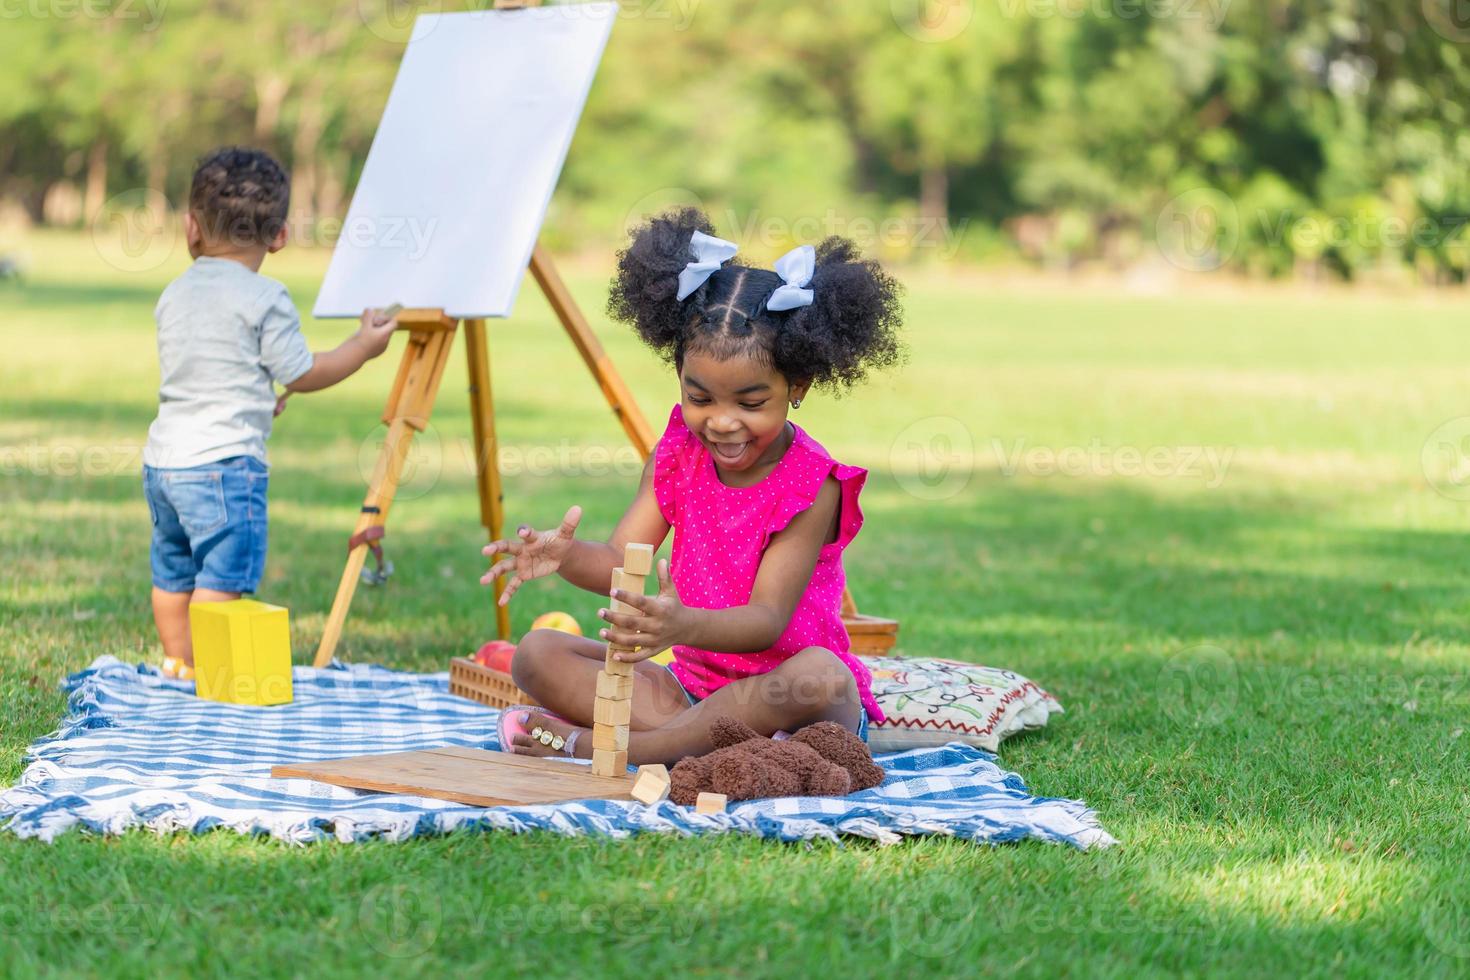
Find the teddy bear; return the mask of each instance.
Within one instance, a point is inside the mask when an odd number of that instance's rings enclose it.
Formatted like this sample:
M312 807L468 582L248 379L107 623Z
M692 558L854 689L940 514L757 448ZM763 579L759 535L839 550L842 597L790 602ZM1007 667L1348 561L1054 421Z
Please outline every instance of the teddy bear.
M670 772L670 800L681 805L693 805L700 792L722 793L731 801L782 796L838 796L877 786L884 780L884 770L875 763L865 742L836 722L826 721L808 725L785 740L765 738L739 720L724 715L713 722L710 733L715 750L703 756L686 756Z

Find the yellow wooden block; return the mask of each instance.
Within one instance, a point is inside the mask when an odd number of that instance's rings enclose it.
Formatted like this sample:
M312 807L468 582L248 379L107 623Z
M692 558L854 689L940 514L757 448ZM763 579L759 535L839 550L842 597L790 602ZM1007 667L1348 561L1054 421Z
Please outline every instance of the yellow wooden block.
M728 800L725 794L702 792L696 797L696 812L703 814L721 813L725 812Z
M631 719L631 700L608 700L598 698L594 704L594 723L601 725L627 726Z
M632 674L615 674L603 671L597 675L596 698L600 700L604 699L614 701L631 699L634 682Z
M654 549L651 544L639 544L635 543L625 545L624 556L624 568L628 574L640 577L652 573Z
M202 698L229 703L253 705L271 705L291 702L293 698L288 609L249 599L240 599L226 602L191 604L189 614L195 665L196 693Z
M591 767L594 775L612 777L626 775L627 763L627 753L624 749L619 751L594 749Z
M629 733L628 725L593 724L593 746L594 750L602 749L616 751L628 749Z
M630 795L647 805L651 805L667 797L670 790L670 777L666 766L658 763L638 766L636 781Z

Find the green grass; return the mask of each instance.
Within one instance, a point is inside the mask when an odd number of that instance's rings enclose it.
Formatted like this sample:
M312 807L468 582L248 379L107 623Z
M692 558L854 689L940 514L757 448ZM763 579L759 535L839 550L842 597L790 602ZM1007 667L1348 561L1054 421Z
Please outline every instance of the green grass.
M485 834L395 845L289 847L231 836L65 838L53 846L0 838L0 972L154 974L427 972L502 969L548 976L690 973L743 975L1271 973L1463 975L1470 967L1470 709L1470 585L1465 574L1467 504L1435 491L1420 465L1427 436L1465 413L1462 299L1267 292L1146 298L1092 286L1027 288L916 273L909 277L909 366L843 399L811 398L796 417L841 458L871 467L864 531L850 552L849 573L862 606L901 618L903 650L999 663L1035 677L1068 707L1049 729L1005 744L1001 759L1039 793L1088 800L1122 846L1094 854L1032 844L994 848L943 841L802 847L738 839L604 841ZM26 746L63 716L56 680L107 652L129 660L158 657L148 607L148 531L136 457L154 410L156 371L150 309L182 258L140 273L109 268L83 238L37 236L27 283L1 287L0 514L0 784L18 778ZM342 653L396 667L429 670L489 634L460 361L456 361L387 542L400 572L388 590L360 590ZM500 438L529 461L506 479L508 518L545 523L578 501L593 535L611 527L633 482L584 452L623 447L621 432L529 283L513 320L491 326ZM273 436L272 551L262 596L291 607L298 660L313 649L332 595L394 359L391 354L332 392L295 399ZM669 372L601 318L603 268L574 268L569 278L657 431L676 395ZM536 582L516 600L516 630L541 610L566 608L590 628L596 603L560 583ZM325 257L289 250L267 266L308 309ZM1045 452L1093 448L1084 473L1047 473ZM1137 476L1113 451L1157 448L1161 474ZM1178 470L1194 446L1211 447L1225 471ZM335 343L346 324L308 323L315 345Z

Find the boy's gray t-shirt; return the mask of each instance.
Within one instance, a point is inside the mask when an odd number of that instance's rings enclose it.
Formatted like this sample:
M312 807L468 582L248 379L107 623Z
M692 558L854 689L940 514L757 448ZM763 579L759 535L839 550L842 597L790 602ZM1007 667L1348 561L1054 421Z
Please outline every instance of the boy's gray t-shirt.
M184 274L165 287L155 310L161 385L159 413L150 427L143 461L154 468L184 468L244 455L266 462L265 442L271 430L276 399L272 382L288 385L310 370L314 358L301 332L299 314L283 285L232 260L201 256Z

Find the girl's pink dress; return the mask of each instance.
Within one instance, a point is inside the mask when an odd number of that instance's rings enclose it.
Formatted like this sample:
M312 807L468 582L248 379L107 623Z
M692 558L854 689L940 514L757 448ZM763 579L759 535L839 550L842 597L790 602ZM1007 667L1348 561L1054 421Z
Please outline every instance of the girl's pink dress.
M673 674L690 693L701 699L734 680L764 673L808 646L822 646L837 655L852 671L868 718L880 723L885 718L871 692L871 673L850 651L850 640L839 614L846 579L840 555L863 524L858 499L868 471L836 462L819 443L793 423L796 438L770 474L752 487L732 487L720 482L711 454L684 423L681 406L676 405L655 451L654 489L660 512L674 530L670 574L683 604L695 608L720 609L748 604L764 551L772 535L786 527L795 515L811 506L828 474L840 481L841 495L838 538L822 547L811 579L783 633L771 648L757 653L719 653L681 645L674 646Z

